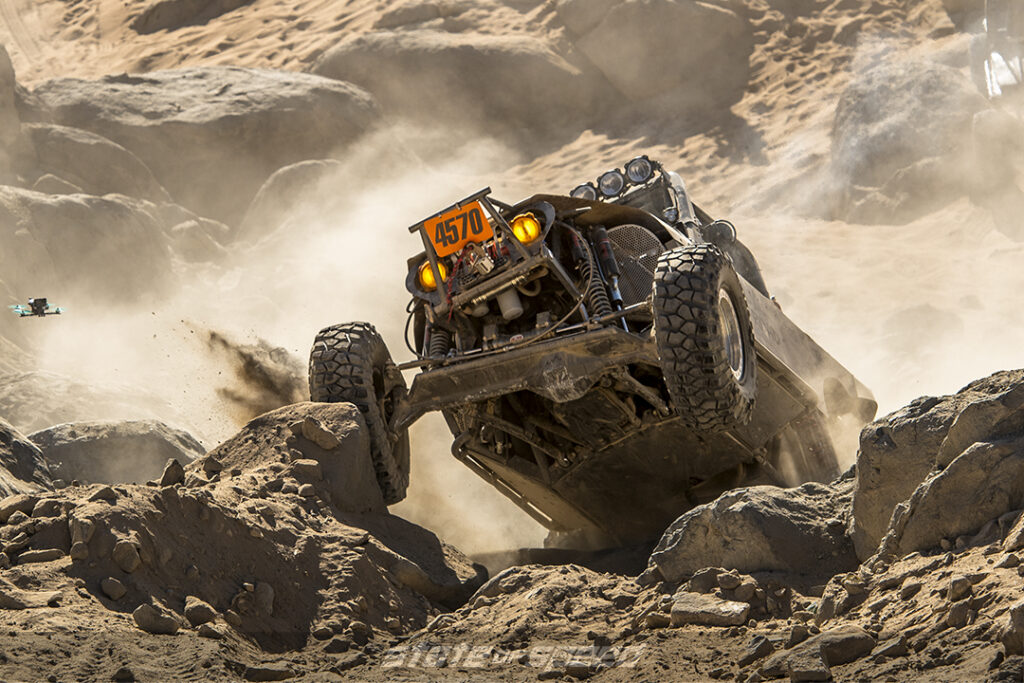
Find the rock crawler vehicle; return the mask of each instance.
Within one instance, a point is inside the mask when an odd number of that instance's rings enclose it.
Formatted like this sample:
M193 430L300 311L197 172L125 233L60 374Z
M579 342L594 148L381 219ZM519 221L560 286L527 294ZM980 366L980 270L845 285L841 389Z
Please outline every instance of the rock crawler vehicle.
M692 202L680 177L643 155L564 196L539 194L510 206L483 189L409 228L423 242L423 251L409 259L406 286L411 295L405 341L417 359L397 366L378 332L369 323L345 323L322 329L311 348L309 378L312 401L354 402L366 417L379 484L389 504L404 498L410 471L409 426L427 411L441 411L454 437L452 454L550 530L549 544L594 549L655 539L681 513L738 485L832 480L840 471L827 426L837 419L871 420L877 407L868 390L783 314L770 296L756 262L727 220L715 220ZM418 370L408 390L402 370Z

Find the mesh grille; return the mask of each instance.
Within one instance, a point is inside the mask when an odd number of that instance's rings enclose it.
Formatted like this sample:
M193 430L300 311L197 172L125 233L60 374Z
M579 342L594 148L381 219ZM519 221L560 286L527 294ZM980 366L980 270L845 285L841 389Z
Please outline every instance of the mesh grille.
M620 271L620 289L624 304L628 306L646 300L650 295L657 262L663 250L661 242L648 230L638 225L628 224L609 229L608 234Z

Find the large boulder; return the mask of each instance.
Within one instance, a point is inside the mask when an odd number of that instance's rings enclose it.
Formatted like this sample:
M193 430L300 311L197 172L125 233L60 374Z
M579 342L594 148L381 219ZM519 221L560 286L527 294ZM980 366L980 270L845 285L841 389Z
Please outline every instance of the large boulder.
M356 407L348 403L319 403L303 402L273 410L250 421L239 433L213 450L208 457L222 468L248 470L279 461L281 452L290 452L294 461L287 471L299 484L310 484L320 496L342 511L357 513L381 513L386 511L370 452L370 444L363 417Z
M271 175L259 190L248 208L235 236L237 241L255 241L278 228L294 210L316 195L324 182L343 167L340 161L328 159L301 161L278 170Z
M30 285L35 293L76 291L79 295L100 297L114 304L135 299L147 292L159 292L173 280L170 253L162 223L151 204L118 195L100 197L85 195L50 195L8 186L0 186L0 272L10 285L23 289Z
M835 188L835 216L851 222L892 224L911 221L967 194L972 186L973 165L971 132L974 115L988 107L986 100L959 69L930 61L908 59L881 61L857 73L839 97L832 130L831 170Z
M727 492L714 501L697 507L678 518L665 532L651 556L649 569L654 569L667 581L676 582L687 578L701 568L713 566L735 569L745 573L775 571L812 577L826 577L855 568L858 563L850 540L845 531L853 485L852 478L847 477L830 486L811 482L794 489L760 486Z
M752 29L747 20L729 9L711 3L692 0L627 0L623 2L577 2L559 2L558 11L572 32L578 34L575 45L628 100L637 101L665 95L692 105L726 106L739 100L745 91L750 73L749 58L753 49Z
M77 186L87 193L98 195L116 193L149 200L155 202L167 202L171 198L154 177L150 169L133 154L121 146L99 135L78 129L46 124L26 124L23 129L35 151L39 174L49 173Z
M168 460L175 459L182 463L187 463L205 454L205 448L189 434L155 420L105 421L61 424L29 435L29 439L40 449L49 465L52 476L67 481L78 480L91 483L140 483L159 478Z
M535 36L515 35L455 34L429 30L412 30L397 32L381 31L347 37L322 55L313 68L314 73L351 82L367 88L380 101L384 112L428 124L469 126L493 134L528 132L534 136L580 120L581 112L587 112L596 101L595 94L603 79L581 69L556 52L554 46Z
M863 561L873 554L888 529L893 511L898 504L908 499L933 472L949 464L974 443L1014 434L1023 417L1019 407L1024 403L1024 370L1001 372L973 382L954 395L939 397L924 397L864 428L861 433L853 501L852 535L858 557Z
M18 494L24 494L45 489L52 488L50 473L40 449L5 420L0 419L0 498Z
M378 115L373 101L365 91L346 83L307 74L234 67L202 67L153 72L142 76L110 76L97 80L62 78L40 84L34 92L56 123L85 129L113 140L138 156L151 170L176 201L199 214L235 225L256 191L271 173L288 164L340 151L370 127Z
M939 547L943 539L952 539L980 531L985 524L1007 513L1024 508L1024 429L1015 437L973 444L943 469L932 475L920 485L909 499L897 506L879 551L884 557L901 557L910 553Z

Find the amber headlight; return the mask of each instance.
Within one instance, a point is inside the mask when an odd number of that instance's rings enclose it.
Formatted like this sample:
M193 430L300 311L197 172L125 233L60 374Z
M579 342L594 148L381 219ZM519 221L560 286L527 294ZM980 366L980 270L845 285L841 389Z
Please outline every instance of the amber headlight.
M423 291L428 292L436 291L438 284L435 279L435 276L429 261L425 261L419 268L418 273L418 282ZM447 272L443 263L439 261L437 265L442 282L447 278Z
M531 213L525 213L519 215L514 218L511 224L514 235L522 244L528 244L537 240L541 235L543 230L540 221Z

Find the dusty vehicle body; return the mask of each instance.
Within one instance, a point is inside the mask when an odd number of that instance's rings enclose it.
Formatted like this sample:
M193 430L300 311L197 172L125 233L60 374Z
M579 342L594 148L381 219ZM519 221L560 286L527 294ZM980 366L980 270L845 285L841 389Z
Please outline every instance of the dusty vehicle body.
M629 544L656 537L680 513L737 485L829 480L839 472L826 420L851 414L864 423L877 408L867 389L784 315L769 295L755 260L727 221L716 221L690 202L681 179L643 156L566 196L536 195L513 206L500 203L484 189L409 229L422 238L425 250L409 260L407 288L413 296L406 337L417 360L396 367L372 327L362 322L323 329L311 352L310 381L312 400L354 400L367 415L386 499L399 500L408 480L408 426L428 411L441 411L454 435L452 454L552 531L551 539L592 547ZM400 369L419 370L407 392Z

